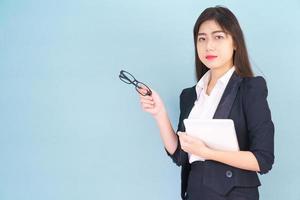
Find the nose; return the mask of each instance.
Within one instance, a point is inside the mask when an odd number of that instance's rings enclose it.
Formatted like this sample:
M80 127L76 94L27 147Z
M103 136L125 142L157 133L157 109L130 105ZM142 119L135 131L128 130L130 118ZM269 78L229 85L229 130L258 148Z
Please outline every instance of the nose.
M215 49L215 45L213 41L214 40L212 40L208 38L206 44L206 51L211 51Z

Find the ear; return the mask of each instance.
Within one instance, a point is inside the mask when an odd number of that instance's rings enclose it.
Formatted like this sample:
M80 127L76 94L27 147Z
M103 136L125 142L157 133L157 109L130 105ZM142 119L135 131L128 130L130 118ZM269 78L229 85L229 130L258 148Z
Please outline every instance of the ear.
M233 48L235 52L237 48L237 47L235 42L233 40Z
M237 48L235 44L234 44L233 48L234 50L235 52Z

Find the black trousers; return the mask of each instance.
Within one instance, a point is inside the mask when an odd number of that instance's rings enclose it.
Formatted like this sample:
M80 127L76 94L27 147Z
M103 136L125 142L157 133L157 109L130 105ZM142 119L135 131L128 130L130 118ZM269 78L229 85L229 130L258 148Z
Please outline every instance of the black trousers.
M191 163L191 170L189 176L187 191L187 199L190 200L258 200L259 196L258 187L235 187L225 196L217 193L210 188L202 184L203 174L204 173L203 166L204 168L203 162L199 161L198 161Z

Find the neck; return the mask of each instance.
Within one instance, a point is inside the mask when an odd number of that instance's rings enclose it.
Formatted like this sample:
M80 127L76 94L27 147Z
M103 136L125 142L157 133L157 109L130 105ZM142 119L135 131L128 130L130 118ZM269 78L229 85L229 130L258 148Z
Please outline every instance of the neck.
M230 69L234 66L232 64L231 66L221 67L222 68L211 69L211 71L210 82L214 83L222 76Z

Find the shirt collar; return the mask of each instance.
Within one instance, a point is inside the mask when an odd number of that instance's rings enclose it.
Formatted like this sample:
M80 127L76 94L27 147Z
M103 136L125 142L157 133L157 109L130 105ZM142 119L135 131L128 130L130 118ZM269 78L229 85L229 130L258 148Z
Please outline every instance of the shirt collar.
M198 82L196 86L196 89L197 97L199 97L201 90L207 87L208 83L210 79L211 74L211 70L208 70L202 77ZM220 85L226 86L233 73L235 70L235 66L233 66L223 75L218 79L217 84L222 84Z
M223 85L227 85L227 84L229 81L232 75L235 70L235 66L232 67L222 76L218 79L218 82L222 83Z

